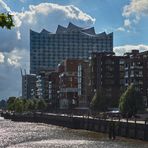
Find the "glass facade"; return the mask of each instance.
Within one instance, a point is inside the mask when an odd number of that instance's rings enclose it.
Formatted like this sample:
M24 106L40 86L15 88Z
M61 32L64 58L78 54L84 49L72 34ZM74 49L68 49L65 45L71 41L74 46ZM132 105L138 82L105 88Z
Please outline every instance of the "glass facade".
M104 32L100 34L96 34L93 27L88 29L81 28L72 24L73 23L69 23L68 27L66 28L59 25L57 29L56 33L51 33L43 29L40 33L35 32L31 30L30 31L30 73L37 73L38 69L43 68L53 68L57 67L58 64L65 59L70 58L74 58L87 59L92 51L109 51L109 52L113 51L113 33L107 34Z

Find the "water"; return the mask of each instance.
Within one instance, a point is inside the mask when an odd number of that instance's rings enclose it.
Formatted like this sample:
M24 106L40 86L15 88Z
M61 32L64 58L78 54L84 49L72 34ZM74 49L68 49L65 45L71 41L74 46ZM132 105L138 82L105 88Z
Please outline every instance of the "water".
M112 141L113 140L109 140L107 135L98 133L91 132L84 130L74 130L51 125L24 122L13 122L9 120L4 120L0 117L0 147L5 148L57 148L140 148L140 147L144 148L148 148L148 143L136 140L130 140L123 138L121 138L117 137L117 139Z

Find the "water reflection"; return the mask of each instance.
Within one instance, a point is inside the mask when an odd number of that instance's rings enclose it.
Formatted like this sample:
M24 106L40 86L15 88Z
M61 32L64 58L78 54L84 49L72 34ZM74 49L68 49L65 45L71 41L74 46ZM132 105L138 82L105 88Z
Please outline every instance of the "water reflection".
M137 148L141 147L146 148L148 147L148 143L139 141L132 140L128 140L123 138L116 138L118 139L114 141L108 140L108 139L107 135L95 133L87 131L81 130L74 130L60 127L51 125L42 124L19 122L14 122L7 120L0 120L0 147L5 148L3 147L14 148L48 148L46 147L55 148L106 148Z

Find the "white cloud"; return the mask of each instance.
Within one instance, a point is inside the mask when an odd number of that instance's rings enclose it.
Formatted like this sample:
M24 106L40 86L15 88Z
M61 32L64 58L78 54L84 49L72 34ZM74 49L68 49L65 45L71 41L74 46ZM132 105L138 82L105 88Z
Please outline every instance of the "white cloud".
M21 38L21 34L19 30L15 33L17 33L17 39L20 40Z
M9 52L0 52L0 63L3 63L3 65L9 66L17 68L23 67L23 65L26 69L26 65L25 67L24 64L27 65L25 64L26 62L28 67L29 65L29 51L25 49L18 49L16 48L11 51Z
M134 14L135 15L139 16L144 15L148 15L148 1L146 0L131 0L130 4L125 6L124 7L123 12L123 16L128 17L129 17Z
M122 15L127 19L130 19L130 21L133 25L134 24L138 23L142 16L148 16L148 0L131 0L131 2L127 5L124 6Z
M95 22L95 18L93 18L89 15L83 12L78 8L72 5L64 6L56 4L50 3L41 3L41 4L34 6L36 5L30 5L28 11L20 12L22 13L14 12L14 18L16 26L16 27L20 27L22 24L23 23L27 24L36 25L38 23L42 23L40 22L44 20L44 22L44 24L46 19L46 21L50 21L50 16L48 15L52 15L51 17L52 20L54 15L55 18L59 18L56 20L59 24L58 19L63 19L63 21L66 20L71 20L80 21L88 25L90 25L94 23ZM46 17L45 21L44 19Z
M145 45L142 44L138 45L127 45L114 47L114 52L118 55L122 55L127 52L129 52L134 49L136 49L140 51L140 52L144 51L148 51L148 45Z
M9 8L8 5L2 0L0 0L0 8L3 9L8 12L11 12L10 6Z
M123 31L121 32L125 31L125 28L123 27L119 27L115 30L118 31Z
M0 52L0 63L3 63L4 61L4 57L3 53Z
M12 95L18 95L18 90L20 93L21 87L21 82L20 67L29 71L29 30L32 29L40 32L43 28L48 30L54 32L59 24L65 26L67 26L69 22L71 22L77 25L86 26L90 26L95 22L95 18L93 18L89 15L83 12L83 11L76 7L71 5L65 6L49 3L41 3L41 4L34 6L36 5L30 5L28 9L29 10L24 10L21 12L11 12L14 16L15 26L16 27L11 30L1 29L0 32L1 36L0 37L1 44L0 45L1 52L0 57L0 59L3 63L0 64L0 72L1 70L0 77L0 98ZM6 4L2 5L5 6L5 11L6 9L10 11L10 9ZM1 0L0 0L0 4L2 7ZM8 43L9 40L9 45Z
M129 19L125 19L124 22L124 27L130 28L131 27L131 23Z
M29 71L29 51L25 49L14 49L10 52L3 52L2 54L4 57L3 63L0 64L0 98L5 98L11 96L17 96L21 95L21 75L20 68L27 69L25 70Z

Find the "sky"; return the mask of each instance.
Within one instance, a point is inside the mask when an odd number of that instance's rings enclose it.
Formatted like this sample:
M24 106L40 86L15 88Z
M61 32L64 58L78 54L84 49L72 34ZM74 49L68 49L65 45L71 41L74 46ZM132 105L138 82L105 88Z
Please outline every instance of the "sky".
M12 14L14 19L15 27L10 30L0 28L0 99L5 99L11 96L21 96L21 76L20 69L26 69L29 73L29 30L32 29L36 31L40 32L43 28L49 31L54 32L59 24L65 26L70 22L82 27L95 27L96 33L104 32L104 31L108 33L113 32L114 34L114 50L117 55L121 55L133 49L138 49L142 51L148 50L148 0L0 0L0 12L8 12Z

